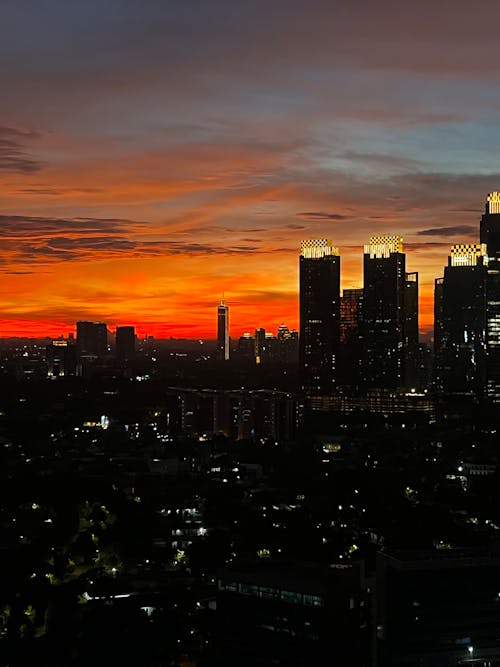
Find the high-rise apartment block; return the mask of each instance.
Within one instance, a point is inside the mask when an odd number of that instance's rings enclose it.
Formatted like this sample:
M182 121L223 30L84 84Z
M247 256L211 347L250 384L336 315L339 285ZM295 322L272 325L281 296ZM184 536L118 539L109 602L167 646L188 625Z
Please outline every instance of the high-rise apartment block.
M299 345L300 377L301 387L308 394L332 394L338 383L338 357L340 330L340 258L338 249L334 247L331 240L323 239L313 239L302 242L300 258L300 326Z

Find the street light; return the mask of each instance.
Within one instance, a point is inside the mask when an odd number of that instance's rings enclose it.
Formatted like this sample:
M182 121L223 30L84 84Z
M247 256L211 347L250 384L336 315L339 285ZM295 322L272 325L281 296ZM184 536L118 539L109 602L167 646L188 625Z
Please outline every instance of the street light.
M469 646L468 648L468 652L469 652L471 659L472 657L474 652L474 648L473 646Z

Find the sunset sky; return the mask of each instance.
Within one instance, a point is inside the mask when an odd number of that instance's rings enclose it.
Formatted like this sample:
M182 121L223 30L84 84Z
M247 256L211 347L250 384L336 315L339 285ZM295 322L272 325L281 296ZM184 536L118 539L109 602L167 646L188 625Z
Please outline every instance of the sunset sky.
M76 319L102 320L110 325L135 324L139 332L162 336L214 337L217 304L223 292L230 307L232 337L261 325L274 332L281 322L298 327L298 251L302 238L328 237L341 249L343 288L362 285L362 246L372 234L399 233L404 239L408 271L420 271L422 332L432 327L433 280L441 274L452 242L475 242L487 192L500 189L500 3L496 0L419 0L306 0L0 0L0 201L1 241L0 335L55 335L73 330Z

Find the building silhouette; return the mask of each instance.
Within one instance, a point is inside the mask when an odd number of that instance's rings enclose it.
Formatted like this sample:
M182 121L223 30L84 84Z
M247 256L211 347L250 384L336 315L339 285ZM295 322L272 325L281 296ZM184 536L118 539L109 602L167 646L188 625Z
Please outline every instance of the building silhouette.
M76 323L77 337L77 351L79 356L91 356L102 357L106 355L108 350L107 327L106 323L98 322L80 321Z
M222 299L217 309L217 339L216 358L220 361L228 361L230 356L229 337L229 308L223 299Z
M262 328L255 329L254 342L254 355L256 363L259 364L267 360L268 354L267 344L266 337L266 330Z
M338 249L333 246L331 240L323 239L313 239L302 242L300 258L300 325L299 348L300 381L302 390L311 394L332 394L338 383L338 361L340 326L340 258Z
M135 355L136 338L135 329L133 326L120 326L116 328L116 356L119 361L130 361L134 359Z
M375 632L376 664L382 667L412 667L419 665L450 667L457 665L498 665L500 660L500 647L498 641L498 628L500 621L500 606L498 601L500 586L500 560L497 555L479 551L442 551L416 550L378 552L376 568Z
M413 346L415 339L415 323L417 334L416 344L418 345L418 274L406 274L406 257L403 251L402 237L397 236L373 236L364 248L364 286L362 314L362 338L363 342L362 381L366 388L374 387L391 389L405 386L405 373L406 357L409 352L409 345L405 345L405 335Z
M218 571L215 639L217 663L220 667L238 665L242 667L285 665L292 667L308 667L312 665L353 665L367 667L369 660L368 606L364 589L363 569L359 563L337 567L261 560L257 563L244 563Z
M434 308L435 380L437 389L446 395L455 394L469 395L477 399L484 399L491 404L500 404L500 192L493 192L487 195L484 213L480 222L480 244L459 244L452 246L444 276L435 280Z
M463 394L478 397L482 396L485 382L486 365L485 346L486 323L485 292L487 261L485 244L458 244L451 247L450 254L443 278L438 278L435 282L435 311L434 332L436 381L438 389L446 394Z
M254 360L255 354L255 342L254 338L249 332L245 333L239 338L237 350L238 356L241 359L250 360Z
M46 346L47 376L50 378L54 378L72 376L76 375L76 367L77 363L76 354L76 347L73 340L59 338Z
M495 403L500 403L500 192L492 192L487 197L485 211L480 224L480 242L485 245L488 257L488 262L485 281L486 316L486 396L489 401Z
M298 356L298 332L295 330L290 330L283 322L278 329L276 338L277 348L277 358L279 362L285 364L292 363L296 363Z
M419 301L419 284L417 271L405 274L404 306L403 339L404 387L409 388L415 388L419 383L419 367L420 359L419 336L418 323Z

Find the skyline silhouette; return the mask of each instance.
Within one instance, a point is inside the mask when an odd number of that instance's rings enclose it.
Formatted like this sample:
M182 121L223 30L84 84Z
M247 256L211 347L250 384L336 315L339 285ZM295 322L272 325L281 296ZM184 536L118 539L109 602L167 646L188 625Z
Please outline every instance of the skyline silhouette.
M59 334L79 318L139 324L155 335L205 337L213 332L212 306L223 290L236 308L232 324L238 333L256 324L275 330L283 319L296 328L297 249L304 238L332 238L342 251L344 289L361 286L361 244L374 233L401 233L410 259L409 271L420 271L422 330L431 328L433 278L441 273L450 244L476 238L484 194L500 187L497 149L500 139L497 45L497 5L488 1L475 13L465 1L406 5L314 1L306 13L299 1L188 3L148 3L147 11L133 2L47 3L2 3L0 43L2 98L0 117L0 216L2 239L0 310L5 334Z

